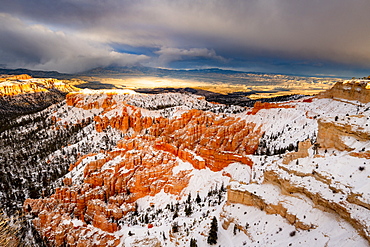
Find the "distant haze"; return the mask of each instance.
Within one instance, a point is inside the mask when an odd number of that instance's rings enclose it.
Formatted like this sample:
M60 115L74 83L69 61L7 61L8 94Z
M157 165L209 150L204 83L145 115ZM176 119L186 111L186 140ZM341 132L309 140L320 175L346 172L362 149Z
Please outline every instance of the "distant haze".
M3 67L12 68L22 67L31 69L54 70L62 72L77 72L103 66L121 66L142 64L146 66L172 68L203 68L216 67L249 71L317 75L352 76L366 76L370 74L370 0L300 0L235 0L231 1L221 0L123 0L119 1L107 0L61 0L57 1L43 0L2 0L0 10L0 63Z

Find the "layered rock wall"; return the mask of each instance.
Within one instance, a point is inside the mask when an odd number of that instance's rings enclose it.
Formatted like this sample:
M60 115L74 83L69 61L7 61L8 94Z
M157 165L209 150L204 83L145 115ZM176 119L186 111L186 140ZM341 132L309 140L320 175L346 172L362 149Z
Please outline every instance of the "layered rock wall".
M363 80L365 81L352 81L338 82L330 89L317 95L318 98L330 98L339 99L354 100L359 101L363 103L367 103L370 102L370 85L368 80Z
M334 148L340 151L350 151L354 149L346 144L343 139L346 137L352 138L360 142L366 142L370 140L370 132L361 125L359 126L349 123L337 121L334 119L319 119L318 124L318 131L317 142L321 148L325 148L326 149L330 148ZM360 115L344 117L348 119L354 118L366 121L366 116Z
M32 78L30 79L26 76L22 76L15 81L13 80L6 80L0 83L0 115L14 117L14 115L29 113L41 110L51 105L59 102L65 99L65 95L69 92L74 91L78 91L79 89L55 79L42 79Z
M352 191L354 188L345 183L341 184L338 180L335 180L334 175L326 172L317 171L309 169L305 170L306 165L300 166L292 164L288 167L282 164L270 164L263 174L264 179L262 184L251 183L246 185L234 181L228 189L228 203L238 203L259 208L269 214L278 214L285 218L292 224L298 228L306 230L316 228L317 226L315 220L320 210L332 213L338 215L344 220L351 224L358 232L361 235L370 242L370 234L369 213L370 207L367 195L363 193Z
M61 82L61 81L54 79L25 79L18 81L8 81L0 82L0 96L13 96L21 94L27 94L43 92L48 92L51 90L57 90L66 93L74 91L78 91L78 89L70 85Z
M32 77L26 74L22 74L20 75L4 75L0 78L0 82L6 81L21 80L32 79Z
M368 221L360 216L362 212L367 212L369 207L367 204L367 208L362 205L357 204L355 201L350 199L352 196L348 195L348 199L344 196L343 200L339 201L326 197L324 191L320 192L316 192L310 188L297 184L292 181L285 179L280 176L279 172L270 171L265 173L265 177L269 182L277 184L285 191L289 193L301 193L307 196L313 201L315 205L320 206L327 210L331 210L347 221L364 237L370 242L370 226ZM320 178L318 178L318 181L322 181L322 184L330 187L330 181L324 181ZM363 202L360 204L364 204Z
M243 204L249 206L253 206L265 211L268 214L278 214L287 219L289 223L300 229L307 230L316 228L315 224L308 223L298 217L294 212L290 212L287 206L285 205L286 201L279 201L275 203L272 203L266 200L261 196L252 192L247 190L243 191L232 189L229 188L227 192L228 202L231 203L238 203Z

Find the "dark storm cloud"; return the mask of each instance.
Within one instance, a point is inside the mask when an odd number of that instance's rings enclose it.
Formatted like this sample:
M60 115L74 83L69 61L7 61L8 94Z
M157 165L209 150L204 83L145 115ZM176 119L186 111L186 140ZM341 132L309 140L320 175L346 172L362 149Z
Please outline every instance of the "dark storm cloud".
M163 47L158 51L154 53L159 54L159 56L157 62L159 65L163 65L164 66L173 61L187 60L190 58L200 58L213 59L221 61L222 61L226 60L222 57L217 55L216 54L214 50L210 50L206 48L195 48L187 49L171 48Z
M255 65L280 68L273 63L281 61L286 64L295 64L295 68L311 68L324 70L334 64L351 71L370 68L370 14L370 0L303 0L299 1L295 0L210 0L206 1L190 0L133 0L129 1L67 0L56 1L44 0L33 1L29 0L3 0L0 11L21 19L29 23L37 23L48 29L55 30L74 35L80 40L91 44L89 52L85 53L88 62L88 54L97 46L101 46L100 50L109 50L110 44L114 44L115 48L122 46L140 47L156 50L147 64L163 66L175 61L203 58L225 67L235 66L236 61L240 62L239 67L245 66L251 68ZM36 56L40 60L47 60L57 55L62 57L64 55L40 48L44 54L37 56L40 51L36 49L32 55L21 50L13 55L14 59L25 55L24 59ZM4 46L0 44L0 50L4 50ZM38 59L30 59L36 64ZM59 47L58 41L54 47Z
M33 69L57 70L61 72L76 72L99 66L107 66L112 64L121 65L132 64L145 61L147 57L143 55L122 54L114 51L109 47L73 34L69 34L59 31L55 32L41 25L27 25L20 20L9 15L0 13L0 64L5 64L9 67L17 68L18 67L25 67Z

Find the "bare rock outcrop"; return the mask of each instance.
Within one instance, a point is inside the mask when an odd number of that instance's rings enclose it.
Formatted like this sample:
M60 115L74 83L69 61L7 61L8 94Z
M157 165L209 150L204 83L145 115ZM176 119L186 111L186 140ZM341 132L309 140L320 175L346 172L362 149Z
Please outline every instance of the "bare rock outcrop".
M332 88L317 95L318 98L331 98L338 99L355 100L359 101L363 103L367 103L370 102L370 85L368 80L364 80L360 81L350 80L352 81L337 82Z
M0 78L0 82L7 81L21 80L32 79L32 76L26 74L22 74L20 75L2 75Z
M304 218L303 214L299 214L293 209L300 199L292 197L281 195L281 192L279 188L271 184L267 184L259 185L255 184L247 186L243 186L238 184L231 183L233 184L228 188L228 203L239 203L250 206L254 206L259 208L264 211L268 214L278 214L287 219L289 223L300 229L306 230L313 229L317 227L314 222L310 221L310 215L313 215L315 213L315 209L311 207L306 208L304 212ZM264 191L268 196L264 195Z
M7 80L0 83L0 96L13 96L21 94L27 94L43 92L47 92L55 90L66 93L75 91L79 90L71 85L70 85L58 80L54 79L41 79L24 76L24 79L21 75L21 78L17 78L17 80Z
M360 115L354 115L352 116L344 116L332 118L333 119L323 118L318 120L318 131L317 142L321 148L334 148L341 151L350 151L354 149L344 142L345 138L352 138L356 140L361 142L365 142L370 140L370 127L365 125L370 121L368 116Z
M287 105L282 103L275 103L263 102L257 101L254 105L251 111L247 112L248 115L254 115L259 111L263 109L281 108L293 108L295 107L291 105Z
M292 161L300 158L304 158L309 156L309 152L308 151L310 147L311 149L312 143L311 145L311 140L308 139L307 141L301 142L298 143L298 151L296 152L287 153L284 157L283 162L283 164L288 164Z
M64 100L67 93L80 90L71 85L55 79L51 79L29 78L26 74L21 76L16 76L11 79L7 78L6 80L0 82L0 114L7 116L11 116L37 111Z
M287 173L280 170L277 171L270 171L265 173L265 178L272 183L278 184L283 190L289 193L301 193L305 195L311 199L315 204L340 215L344 219L350 223L358 232L370 242L370 227L369 223L368 218L364 218L360 215L368 215L369 208L363 207L363 205L359 205L352 200L348 199L352 196L340 193L339 193L333 198L327 196L327 192L331 191L329 182L318 179L316 183L320 183L322 191L318 191L316 188L304 186L303 184L299 184L290 179L286 179ZM310 175L309 177L304 179L310 179Z

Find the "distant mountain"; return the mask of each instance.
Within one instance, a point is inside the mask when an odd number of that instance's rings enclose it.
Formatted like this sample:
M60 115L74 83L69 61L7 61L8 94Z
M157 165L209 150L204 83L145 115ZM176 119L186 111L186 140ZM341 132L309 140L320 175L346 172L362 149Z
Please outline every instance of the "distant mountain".
M248 72L232 70L228 70L217 68L210 68L208 69L199 69L183 70L179 70L182 71L187 72L210 73L230 74L247 73L251 73L260 74L257 72Z
M179 70L164 69L160 68L156 68L141 66L125 66L121 67L113 66L106 67L99 67L95 68L85 71L77 73L69 74L65 73L61 73L57 71L50 71L32 70L20 68L18 69L0 69L0 74L18 75L23 74L27 74L33 77L44 78L69 79L74 77L85 76L98 76L121 75L131 75L154 76L160 76L175 75L177 74L182 75L187 74L189 75L194 74L194 75L203 73L204 74L216 73L219 74L231 74L246 73L246 72L229 70L225 70L217 68L203 69ZM253 72L247 72L249 73L255 73Z
M138 65L136 66L117 66L99 67L89 70L82 72L76 74L79 75L90 75L88 76L96 75L106 75L129 74L154 75L182 75L187 74L188 76L192 75L207 74L230 75L242 74L263 75L276 75L298 77L318 77L313 75L293 74L272 73L253 71L244 71L225 69L218 68L196 69L173 69L155 68ZM333 76L319 76L325 78L336 78Z
M160 74L164 75L170 73L171 73L172 70L157 68L148 67L142 66L109 66L107 67L99 67L88 70L83 72L77 73L76 74L76 75L85 76L93 76L112 75L151 75Z
M32 70L20 68L18 69L0 69L0 74L17 75L26 74L36 78L46 78L65 79L70 79L74 77L73 74L60 73L56 71L48 71L36 70Z
M79 73L77 75L107 75L126 74L130 74L153 75L167 75L182 74L180 75L186 74L190 75L191 74L223 74L227 75L232 74L246 74L244 73L253 74L264 74L257 72L248 72L232 70L227 70L218 68L198 69L170 69L156 68L141 66L132 66L122 67L111 66L107 67L100 67Z
M44 78L69 79L87 76L94 76L98 77L107 76L145 76L162 77L185 78L195 78L201 76L202 79L208 79L212 80L219 79L222 81L226 78L231 78L231 80L225 80L225 82L233 83L234 81L231 77L238 75L238 79L247 80L251 76L265 75L272 76L302 77L309 78L313 76L294 74L285 74L273 73L255 72L249 71L249 72L216 68L200 69L171 69L155 68L138 65L136 66L115 66L99 67L77 73L61 73L57 71L52 71L32 70L20 68L16 69L0 69L0 74L9 74L14 75L27 74L33 77ZM326 78L335 78L329 76Z

